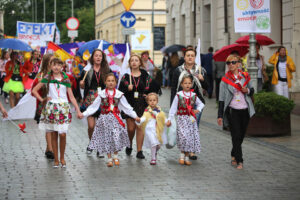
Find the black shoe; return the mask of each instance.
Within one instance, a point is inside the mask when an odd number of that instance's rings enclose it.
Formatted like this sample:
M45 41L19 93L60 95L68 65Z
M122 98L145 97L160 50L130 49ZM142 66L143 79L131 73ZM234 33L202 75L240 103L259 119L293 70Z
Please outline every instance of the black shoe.
M89 148L89 147L87 147L86 152L89 157L92 153L93 151L94 150Z
M126 147L126 153L129 157L131 154L133 149L131 148Z
M102 158L104 158L104 155L100 154L97 150L97 157Z
M140 159L144 159L146 157L144 156L142 151L139 151L136 156L136 157Z
M54 159L54 153L50 151L46 151L48 152L45 152L45 157L46 155L47 159Z
M189 159L193 160L197 160L197 156L195 155L191 155L193 156L189 156Z

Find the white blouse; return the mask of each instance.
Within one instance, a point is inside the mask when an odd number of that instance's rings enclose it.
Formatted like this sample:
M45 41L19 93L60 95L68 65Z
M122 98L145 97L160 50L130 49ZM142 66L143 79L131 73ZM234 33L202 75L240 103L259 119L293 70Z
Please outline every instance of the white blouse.
M286 62L280 62L278 63L278 67L279 73L281 78L287 78L286 69Z
M175 95L175 97L173 101L170 109L169 114L168 120L170 120L174 118L174 117L177 112L178 108L178 97L179 96ZM196 109L197 110L200 112L203 110L204 106L204 105L197 96L196 99L196 103L195 101ZM187 100L186 95L188 98L190 94L188 93L183 92L185 91L181 91L177 93L178 94L184 98L186 98ZM196 94L192 92L192 97L196 95Z
M48 97L51 97L51 102L56 103L68 102L67 93L67 87L65 85L61 84L60 83L58 87L58 84L56 83L49 83L49 90ZM61 81L61 79L57 79L55 80Z
M118 106L118 109L133 118L136 118L137 116L136 112L135 112L131 106L127 101L122 92L116 89L116 92L115 97L120 99ZM107 98L105 93L105 89L101 91L101 92L90 106L88 106L87 110L84 112L83 113L84 116L89 116L94 114L99 108L101 104L101 99L103 98ZM113 90L108 90L109 95L113 95Z

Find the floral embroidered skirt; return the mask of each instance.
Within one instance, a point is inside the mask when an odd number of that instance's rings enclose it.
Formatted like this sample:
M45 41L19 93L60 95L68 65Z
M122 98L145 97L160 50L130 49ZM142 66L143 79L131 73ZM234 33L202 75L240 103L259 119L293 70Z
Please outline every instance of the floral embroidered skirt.
M129 136L128 138L127 130L120 124L116 118L112 113L107 113L109 114L101 114L98 119L95 126L91 141L90 140L89 148L91 149L95 149L100 153L112 153L120 151L125 147L130 147Z
M177 145L180 150L184 152L189 152L200 153L201 149L199 132L196 120L194 121L196 122L192 122L189 115L178 115L177 118Z
M88 106L92 104L98 95L97 90L89 90L87 95L84 99L84 100L81 105L80 107L80 111L83 112L87 109ZM100 113L100 107L97 112L90 116L97 118L99 117Z
M69 124L71 123L72 117L71 113L70 112L70 106L68 102L56 103L49 101L43 109L41 115L39 126L40 129L45 130L50 130L67 133L68 128Z

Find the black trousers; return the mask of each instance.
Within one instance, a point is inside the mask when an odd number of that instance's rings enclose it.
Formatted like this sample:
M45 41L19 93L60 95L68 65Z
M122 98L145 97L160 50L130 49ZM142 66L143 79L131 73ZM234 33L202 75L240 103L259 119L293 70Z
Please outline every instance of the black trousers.
M216 91L215 89L216 97L217 102L219 99L219 90L220 86L221 78L217 78L215 79Z
M238 109L229 108L229 121L230 129L232 140L232 147L231 156L236 158L237 163L243 163L243 158L242 147L243 139L244 139L247 128L249 121L249 116L248 109L236 110Z

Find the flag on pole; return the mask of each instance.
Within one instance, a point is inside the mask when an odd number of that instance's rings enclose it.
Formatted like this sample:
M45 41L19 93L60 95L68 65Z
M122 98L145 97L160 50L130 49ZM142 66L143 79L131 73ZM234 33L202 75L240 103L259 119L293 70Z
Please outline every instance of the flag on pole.
M201 55L200 54L201 48L200 37L198 40L198 43L196 51L197 53L196 57L195 62L197 66L201 66Z
M64 62L69 59L71 59L74 57L71 55L63 49L54 43L50 41L48 44L48 50L52 50L54 52L55 56L59 57L63 62Z
M120 84L120 81L124 74L127 74L125 73L130 74L131 72L129 66L128 68L128 64L130 57L130 52L129 45L130 44L126 43L126 51L123 61L120 71L120 73L118 85Z
M99 50L103 51L103 40L101 40L97 49L101 49Z

